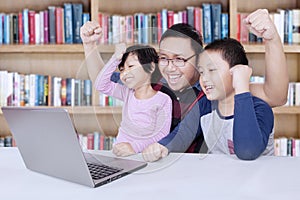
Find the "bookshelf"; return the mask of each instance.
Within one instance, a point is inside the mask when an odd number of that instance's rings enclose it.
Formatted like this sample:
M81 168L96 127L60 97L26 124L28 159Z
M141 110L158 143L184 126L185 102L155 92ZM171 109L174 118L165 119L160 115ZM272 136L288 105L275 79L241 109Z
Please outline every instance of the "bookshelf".
M32 44L28 45L18 44L3 45L0 45L0 70L4 70L26 74L37 74L57 76L65 78L69 77L81 79L88 79L87 71L85 70L84 55L82 44ZM92 98L93 106L63 107L68 110L73 121L76 129L80 133L87 133L96 131L105 133L107 135L114 135L116 134L121 115L121 107L116 107L118 108L94 106L97 105L95 91L93 91L94 96ZM25 8L36 11L45 10L50 6L58 6L63 7L64 3L79 3L83 5L83 12L91 12L91 0L73 0L69 1L61 0L45 0L37 3L35 0L13 1L4 0L0 2L0 13L17 13L21 11ZM10 134L9 129L0 109L0 136L5 136ZM103 45L99 47L103 53L112 52L114 48L113 46Z
M23 73L39 73L55 75L65 77L72 77L87 78L87 73L85 69L84 56L83 49L81 44L62 45L0 45L0 70L6 70L15 71ZM270 12L274 12L278 8L289 9L300 8L300 0L286 0L288 1L275 0L271 3L267 0L254 0L250 1L232 0L212 0L208 1L200 0L163 0L159 1L147 0L116 0L112 1L102 0L71 0L70 3L82 3L85 12L90 12L92 19L98 21L98 12L103 12L122 15L133 14L138 12L151 13L156 13L164 8L176 11L183 10L188 6L199 6L203 3L221 3L223 12L229 13L229 32L231 37L236 38L237 32L237 19L236 17L238 12L245 12L249 13L259 8L267 8ZM83 132L99 130L99 122L101 121L101 126L104 132L110 134L115 134L120 118L121 108L115 108L112 112L111 108L97 106L98 97L93 90L93 106L89 107L66 107L73 118L77 130ZM283 136L300 138L300 107L282 107L274 108L275 120L275 131L276 137ZM40 10L45 9L50 5L58 6L62 6L65 1L59 0L45 0L37 3L33 0L18 1L18 4L14 1L5 0L0 2L0 12L16 12L21 10L26 7L30 9ZM290 81L295 81L300 82L300 72L298 68L300 61L300 45L296 44L284 44L284 50L286 54L289 69ZM254 66L254 75L263 75L264 71L264 45L245 43L244 45L250 61L250 65ZM100 44L99 49L104 60L107 61L114 50L114 45L106 45ZM0 134L9 134L5 121L0 110L0 125L1 129ZM115 124L111 125L112 120Z

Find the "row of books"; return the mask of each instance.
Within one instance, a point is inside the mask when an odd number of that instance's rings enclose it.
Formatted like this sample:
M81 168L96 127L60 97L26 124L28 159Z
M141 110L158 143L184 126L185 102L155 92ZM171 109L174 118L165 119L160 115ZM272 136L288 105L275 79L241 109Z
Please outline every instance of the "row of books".
M288 92L287 101L285 105L286 106L300 106L300 82L290 82L289 85Z
M32 74L21 74L16 72L0 71L0 106L88 106L92 105L92 84L90 80L82 80L71 78L66 78L56 77L48 75Z
M300 139L291 138L281 137L280 138L276 138L274 139L274 143L275 147L274 148L275 152L275 156L288 156L299 157L300 155Z
M30 10L26 8L18 13L0 13L0 44L61 44L65 43L69 44L76 43L81 43L80 32L80 28L85 22L90 20L90 13L83 13L83 5L76 3L64 3L64 6L62 7L49 6L47 10L38 11Z
M297 44L300 43L300 9L277 9L278 12L272 13L270 13L270 16L274 23L276 27L282 42L283 43L293 44ZM237 18L237 25L238 23L237 32L237 39L243 43L250 42L262 42L262 38L256 37L254 34L250 33L248 29L244 23L243 24L243 20L247 17L249 13L238 13Z
M112 148L113 142L114 144L116 137L106 136L104 134L97 132L93 132L95 133L82 134L78 134L79 139L81 146L84 150L111 150Z
M87 150L111 150L112 148L112 146L115 141L115 137L107 136L98 132L93 132L95 133L81 134L83 133L78 134L78 138L82 149ZM13 137L11 136L2 136L4 137L0 137L0 147L16 147L17 145Z
M203 3L202 5L196 6L189 6L184 10L176 12L172 10L163 9L156 13L136 13L132 15L128 15L124 16L101 12L98 13L98 20L103 30L102 44L112 44L121 42L130 43L158 43L163 32L168 28L174 24L181 23L187 23L193 26L201 33L203 33L203 38L205 43L209 43L216 39L228 37L228 13L222 13L222 6L218 3Z
M79 141L83 150L111 150L116 138L114 137L108 137L98 132L93 132L95 133L82 134L78 134ZM274 141L274 152L275 156L288 156L299 157L300 155L300 139L289 138L283 137L279 137L281 138L275 138ZM0 137L0 147L15 147L16 145L15 140L10 136L6 136L4 137Z
M118 99L107 95L102 93L99 93L99 106L123 106L123 101L122 101Z

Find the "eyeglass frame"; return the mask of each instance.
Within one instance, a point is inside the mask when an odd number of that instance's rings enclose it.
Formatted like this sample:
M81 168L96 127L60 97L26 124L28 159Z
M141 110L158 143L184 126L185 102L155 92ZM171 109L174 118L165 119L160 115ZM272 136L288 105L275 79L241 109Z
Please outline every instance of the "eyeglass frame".
M169 62L165 65L161 65L160 62L161 58L160 60L160 56L158 56L158 64L165 67L168 66L170 61L171 61L174 66L182 68L180 67L184 67L186 62L195 56L197 55L195 54L193 54L193 55L185 59L186 58L179 58L181 59L175 58L172 59L168 58L163 59L168 61ZM184 64L181 66L176 66L178 65L174 64L174 61L177 59L181 61L183 61Z

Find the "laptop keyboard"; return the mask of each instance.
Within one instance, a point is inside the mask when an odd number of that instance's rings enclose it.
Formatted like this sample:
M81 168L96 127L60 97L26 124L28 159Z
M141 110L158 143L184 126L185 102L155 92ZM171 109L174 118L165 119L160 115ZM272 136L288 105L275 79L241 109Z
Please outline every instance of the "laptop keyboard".
M89 170L93 179L97 180L109 176L122 170L122 169L109 166L105 165L101 165L97 164L87 163Z

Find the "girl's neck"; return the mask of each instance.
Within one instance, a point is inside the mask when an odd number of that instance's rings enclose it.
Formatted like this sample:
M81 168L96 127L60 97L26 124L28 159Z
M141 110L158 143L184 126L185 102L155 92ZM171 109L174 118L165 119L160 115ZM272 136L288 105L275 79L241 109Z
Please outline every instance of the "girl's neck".
M134 94L137 99L148 99L154 96L157 92L158 91L156 91L152 88L151 84L146 84L142 85L142 86L135 89L135 93Z

